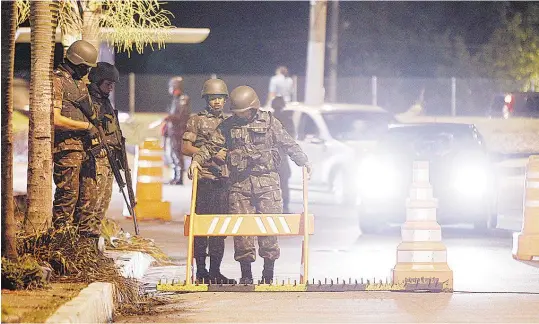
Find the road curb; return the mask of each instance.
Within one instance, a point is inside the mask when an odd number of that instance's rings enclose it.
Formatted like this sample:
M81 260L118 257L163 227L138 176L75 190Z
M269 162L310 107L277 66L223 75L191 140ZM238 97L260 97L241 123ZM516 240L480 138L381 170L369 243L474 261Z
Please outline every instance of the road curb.
M114 291L114 284L106 282L94 282L84 289L74 298L62 306L46 320L46 323L104 323L112 321L114 310L114 301L113 297ZM115 260L115 263L118 267L122 276L126 278L141 279L155 260L152 256L141 252L112 252L107 251L105 254Z
M54 314L47 319L45 323L100 323L111 322L114 310L113 295L113 284L106 282L94 282L80 292L79 295L60 307Z

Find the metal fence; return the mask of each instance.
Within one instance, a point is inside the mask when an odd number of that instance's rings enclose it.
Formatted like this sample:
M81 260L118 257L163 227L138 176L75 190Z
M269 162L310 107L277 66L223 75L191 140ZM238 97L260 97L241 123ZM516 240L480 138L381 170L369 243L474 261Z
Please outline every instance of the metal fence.
M337 101L343 103L370 104L376 104L392 112L397 113L405 111L415 104L422 104L425 113L429 115L446 115L483 116L487 114L496 94L514 91L518 91L526 86L523 82L502 80L482 79L438 78L439 79L419 78L346 77L339 77L337 91ZM170 97L168 93L168 81L173 75L138 74L130 76L126 74L121 76L115 92L115 105L119 110L126 111L133 110L137 112L166 112L170 104ZM229 90L241 85L249 85L255 89L264 103L267 97L269 80L271 76L255 75L216 75L227 83ZM203 82L213 75L183 75L185 91L191 98L193 112L200 111L205 105L204 100L200 98L200 93ZM297 91L296 98L300 101L304 101L305 77L297 77Z

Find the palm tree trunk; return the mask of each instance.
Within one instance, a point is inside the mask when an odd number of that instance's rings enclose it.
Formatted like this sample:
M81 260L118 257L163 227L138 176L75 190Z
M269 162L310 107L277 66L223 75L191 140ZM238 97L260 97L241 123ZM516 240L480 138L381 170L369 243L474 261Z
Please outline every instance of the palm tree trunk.
M2 246L1 255L11 260L17 259L16 236L15 238L16 226L14 213L13 192L13 127L12 123L13 107L13 77L15 45L15 35L17 24L16 3L14 2L2 2L1 9L2 29L1 33L2 37L1 62L1 88L5 89L2 97L1 120L1 184L1 201L2 239Z
M25 222L25 232L31 233L43 230L50 226L52 219L52 94L52 77L54 57L55 35L58 18L59 6L58 1L32 1L30 8L30 24L32 29L31 40L31 75L30 98L29 142L28 165L27 210Z
M96 49L99 53L101 43L99 37L99 14L95 9L99 4L94 0L88 0L83 10L83 20L82 39L92 44Z

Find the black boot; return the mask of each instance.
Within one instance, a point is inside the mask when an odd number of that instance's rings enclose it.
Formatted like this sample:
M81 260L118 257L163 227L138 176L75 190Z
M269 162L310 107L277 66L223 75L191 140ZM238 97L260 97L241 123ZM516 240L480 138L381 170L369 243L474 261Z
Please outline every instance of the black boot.
M220 271L220 267L222 259L223 258L215 257L211 257L210 255L210 264L209 277L210 283L221 284L237 284L236 280L225 277Z
M180 170L179 173L178 181L177 184L182 185L184 184L184 174L183 170Z
M253 280L251 268L251 262L240 262L241 272L241 277L239 283L242 284L253 284Z
M274 275L274 265L275 261L265 258L264 261L264 267L262 273L262 283L264 284L268 284L272 283Z
M174 174L173 179L167 184L174 185L178 184L179 179L179 175L177 170L175 167L174 172Z
M196 260L196 265L197 269L196 274L196 280L200 283L209 283L210 279L210 276L206 268L206 258L205 256L203 257L197 257Z

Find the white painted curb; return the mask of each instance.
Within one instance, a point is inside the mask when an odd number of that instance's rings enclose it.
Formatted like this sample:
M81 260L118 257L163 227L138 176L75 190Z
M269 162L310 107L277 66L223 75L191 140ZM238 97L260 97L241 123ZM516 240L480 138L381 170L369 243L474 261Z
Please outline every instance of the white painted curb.
M113 297L113 284L104 282L96 282L91 284L80 292L79 295L59 308L54 314L47 319L45 323L107 323L112 321L114 308Z
M46 323L108 323L112 321L114 311L113 290L113 284L105 282L95 282L82 290L79 295L59 308L56 312L47 319ZM114 259L116 264L120 270L121 275L126 278L141 279L155 259L149 255L141 252L111 252L107 251L106 255Z

